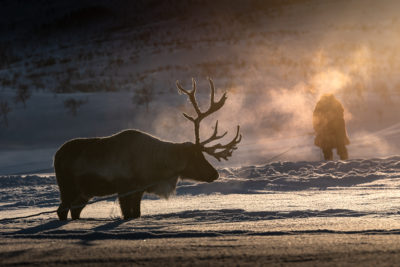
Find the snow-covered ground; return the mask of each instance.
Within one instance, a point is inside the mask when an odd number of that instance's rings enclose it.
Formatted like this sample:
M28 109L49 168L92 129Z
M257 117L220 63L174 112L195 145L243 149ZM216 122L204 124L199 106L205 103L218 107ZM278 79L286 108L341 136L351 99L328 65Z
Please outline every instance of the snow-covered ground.
M382 250L400 235L400 157L323 162L275 162L262 165L219 169L220 178L212 183L179 182L175 196L166 201L146 194L141 204L142 218L128 221L121 220L118 203L114 198L90 204L83 210L81 219L76 221L59 222L55 213L47 213L55 210L59 202L59 193L53 174L10 176L0 176L0 214L1 242L7 243L11 251L26 251L21 253L7 254L7 249L3 249L2 264L44 263L55 264L106 263L110 260L96 250L92 256L77 253L87 260L76 260L63 253L54 261L50 258L69 248L74 249L80 246L85 250L89 243L93 249L99 249L99 244L110 244L114 241L128 242L137 249L158 246L172 248L183 242L186 249L192 252L203 247L213 247L214 242L230 242L229 247L236 248L242 243L241 253L245 252L246 237L251 237L251 247L277 242L275 246L264 252L260 250L250 250L259 256L269 253L279 247L294 257L307 257L303 254L293 256L289 252L304 245L302 249L313 248L310 252L320 256L323 250L335 251L346 246L351 250L357 248L352 242L369 238L360 243L376 252L376 246ZM141 254L137 252L123 256L135 261L143 257L156 260L157 250ZM22 255L35 255L42 249L32 246L32 241L47 247L44 258L29 259ZM107 248L116 258L126 245L116 244ZM209 263L219 262L210 251L205 251ZM192 245L200 242L199 247L188 248L185 240L192 240ZM381 246L376 238L390 238ZM181 262L192 254L188 254L171 262ZM303 244L307 240L312 243L321 241L320 245ZM56 242L52 249L47 242ZM385 263L393 263L391 257ZM144 240L150 243L136 243ZM275 240L278 235L281 241ZM74 245L68 242L79 242ZM173 240L173 245L167 240Z
M204 183L180 182L176 191L176 195L168 200L159 199L151 195L145 196L142 202L142 219L131 221L107 231L109 236L131 235L135 236L139 232L146 235L169 233L181 234L195 232L210 232L217 233L232 232L252 234L274 231L375 231L391 231L400 227L400 196L399 192L400 182L400 156L383 159L355 160L331 162L276 162L264 165L235 168L225 168L219 170L221 177L213 183ZM56 213L25 219L7 220L7 218L31 215L39 212L55 210L59 202L59 195L54 176L40 175L29 175L25 176L4 176L0 178L0 218L4 234L38 234L34 231L30 232L30 228L56 219ZM76 228L82 235L103 234L96 228L107 222L117 222L121 216L118 204L114 199L98 202L87 206L82 213L82 220L67 225ZM45 228L41 235L46 236L47 232ZM58 234L68 233L68 229L64 230ZM148 229L140 230L145 224ZM55 235L51 230L48 234Z

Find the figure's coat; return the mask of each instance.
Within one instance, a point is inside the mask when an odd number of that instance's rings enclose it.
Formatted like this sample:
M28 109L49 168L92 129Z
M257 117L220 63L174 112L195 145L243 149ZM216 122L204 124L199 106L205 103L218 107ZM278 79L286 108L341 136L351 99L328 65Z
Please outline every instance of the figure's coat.
M316 134L315 141L315 145L319 146L323 150L330 154L329 150L336 148L342 159L347 159L347 152L346 145L350 144L349 139L347 135L344 118L344 109L340 102L331 94L324 94L317 103L313 113L313 126ZM324 159L331 159L330 155L326 155Z

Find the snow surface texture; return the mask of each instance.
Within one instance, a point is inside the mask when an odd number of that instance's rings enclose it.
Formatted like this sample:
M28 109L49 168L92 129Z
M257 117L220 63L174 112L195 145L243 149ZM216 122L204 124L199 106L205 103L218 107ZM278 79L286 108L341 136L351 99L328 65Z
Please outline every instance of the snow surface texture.
M374 159L324 162L276 162L260 166L251 166L239 168L225 168L219 170L221 178L210 184L186 182L180 182L177 191L177 195L168 200L162 200L147 194L142 202L142 217L137 220L125 221L120 219L121 213L117 202L113 199L88 205L82 212L82 219L69 223L58 222L55 212L34 217L7 220L11 217L28 216L36 213L55 210L59 202L58 188L54 176L4 176L0 178L0 220L2 235L25 238L66 238L87 241L94 239L135 239L179 237L192 237L230 235L278 235L312 233L324 233L395 234L400 233L400 196L398 192L400 187L400 156L381 159Z

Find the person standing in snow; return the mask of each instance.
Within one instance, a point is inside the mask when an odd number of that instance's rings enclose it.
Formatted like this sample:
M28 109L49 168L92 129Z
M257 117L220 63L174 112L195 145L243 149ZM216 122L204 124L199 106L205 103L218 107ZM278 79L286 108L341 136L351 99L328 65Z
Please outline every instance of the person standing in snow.
M346 132L344 117L344 110L342 105L333 94L324 94L317 103L313 113L313 126L316 136L314 141L315 145L321 148L324 155L325 160L333 160L333 149L336 148L339 156L342 161L348 159L348 152L346 147L350 142Z

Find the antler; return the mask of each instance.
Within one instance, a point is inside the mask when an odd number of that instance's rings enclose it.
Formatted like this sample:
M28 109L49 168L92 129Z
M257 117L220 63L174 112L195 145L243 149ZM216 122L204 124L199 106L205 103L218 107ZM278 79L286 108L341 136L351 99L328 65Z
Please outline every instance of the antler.
M236 136L228 144L224 145L223 145L219 143L210 147L203 147L203 151L215 157L219 162L222 157L224 160L228 160L228 157L232 156L233 151L237 149L237 144L239 144L241 140L242 136L241 133L239 136L240 127L238 124L237 129ZM219 150L221 151L216 151Z
M215 157L219 162L221 158L226 159L232 155L233 150L237 149L237 145L241 140L242 135L239 135L240 126L237 127L237 132L235 137L232 141L225 145L219 144L214 145L210 147L205 147L205 145L219 139L223 138L227 133L226 131L223 135L218 135L218 119L215 125L213 134L209 138L202 142L200 142L200 137L199 132L200 126L200 122L206 117L222 108L227 98L226 96L226 92L223 94L219 101L215 102L215 88L212 80L208 78L210 85L211 92L210 99L210 104L209 109L202 113L199 107L195 96L196 90L196 82L192 77L192 90L188 91L183 88L178 81L176 83L179 93L183 93L187 95L195 110L197 114L197 118L194 118L185 113L182 114L188 119L194 123L195 137L195 143L200 146L202 150L210 155Z

